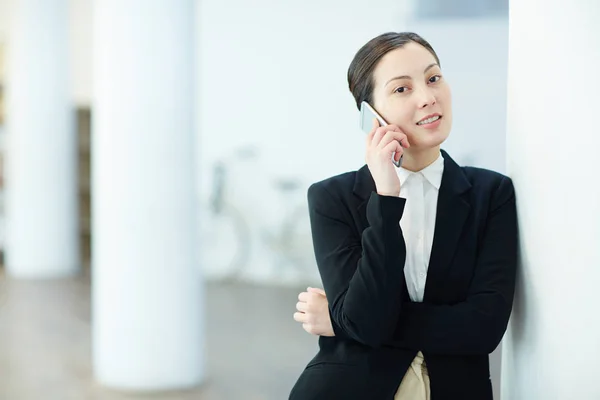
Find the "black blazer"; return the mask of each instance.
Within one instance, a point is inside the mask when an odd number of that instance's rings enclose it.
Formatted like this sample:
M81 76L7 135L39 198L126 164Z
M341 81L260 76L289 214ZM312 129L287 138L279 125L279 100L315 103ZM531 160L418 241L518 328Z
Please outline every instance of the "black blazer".
M313 184L307 192L316 260L328 300L335 337L319 337L319 353L309 362L290 393L290 400L391 400L416 353L422 351L429 371L432 400L492 400L488 355L497 347L505 332L512 306L517 262L518 233L514 189L511 179L498 173L478 168L458 166L444 150L444 170L438 197L435 231L423 303L410 302L403 270L406 252L403 235L399 223L406 201L399 197L380 196L376 193L373 179L367 167Z

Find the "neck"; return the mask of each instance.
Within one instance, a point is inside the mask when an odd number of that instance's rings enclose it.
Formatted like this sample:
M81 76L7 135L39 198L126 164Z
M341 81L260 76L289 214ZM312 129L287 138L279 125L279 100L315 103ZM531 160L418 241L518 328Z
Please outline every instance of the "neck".
M429 148L421 150L415 149L406 149L403 155L402 167L410 171L415 172L419 171L425 168L430 165L439 157L440 153L440 145L433 148Z

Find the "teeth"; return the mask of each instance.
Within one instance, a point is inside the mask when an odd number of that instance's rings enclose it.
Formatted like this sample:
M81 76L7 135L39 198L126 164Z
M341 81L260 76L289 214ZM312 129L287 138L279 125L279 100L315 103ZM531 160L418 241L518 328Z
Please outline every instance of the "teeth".
M420 125L427 124L434 122L440 118L439 116L436 116L429 118L425 120L421 121L416 124Z

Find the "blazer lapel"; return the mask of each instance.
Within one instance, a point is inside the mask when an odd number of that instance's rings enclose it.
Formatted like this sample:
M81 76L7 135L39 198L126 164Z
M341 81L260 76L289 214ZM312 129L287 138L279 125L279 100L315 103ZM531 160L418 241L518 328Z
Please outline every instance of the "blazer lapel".
M466 195L471 186L461 168L443 149L442 154L444 158L444 171L438 197L434 237L430 259L424 297L424 301L430 301L437 291L437 287L443 283L447 271L450 266L462 233L463 228L470 211L470 206ZM369 226L366 215L366 208L371 192L376 190L375 184L367 166L366 165L357 171L353 192L360 199L357 209L362 225L359 229L359 233Z
M443 284L447 270L451 264L454 254L460 239L464 224L470 212L470 205L465 194L472 187L462 170L446 152L442 150L444 161L444 171L438 197L437 210L433 243L425 289L424 301L429 301L435 294L437 285Z

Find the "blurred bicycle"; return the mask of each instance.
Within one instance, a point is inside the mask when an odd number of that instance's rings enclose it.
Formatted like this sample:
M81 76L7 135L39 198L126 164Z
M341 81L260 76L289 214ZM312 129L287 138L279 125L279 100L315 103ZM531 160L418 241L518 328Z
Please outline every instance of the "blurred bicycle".
M290 178L272 178L272 174L261 171L250 176L271 179L271 185L279 194L280 217L275 225L259 220L252 227L249 221L257 215L244 215L244 208L228 196L231 180L230 171L225 161L217 161L213 168L212 188L209 203L203 207L202 230L202 257L213 280L230 283L254 278L251 264L253 250L267 249L268 269L268 280L273 283L314 283L318 276L313 251L309 217L304 195L300 193L302 186L300 179ZM245 154L245 160L255 158L257 152L247 149L238 153ZM235 196L247 200L252 197L252 193ZM245 203L246 213L253 212Z
M227 178L227 170L224 163L220 161L213 166L212 190L208 204L202 207L200 224L201 228L200 243L203 264L212 271L217 271L213 280L229 282L236 280L247 265L249 260L251 241L251 235L250 228L242 212L225 198Z
M267 228L262 230L263 239L271 253L273 277L281 283L300 283L313 284L317 278L317 269L314 255L308 208L301 181L292 177L275 178L272 183L276 190L280 193L279 197L284 210L278 225L271 229Z

